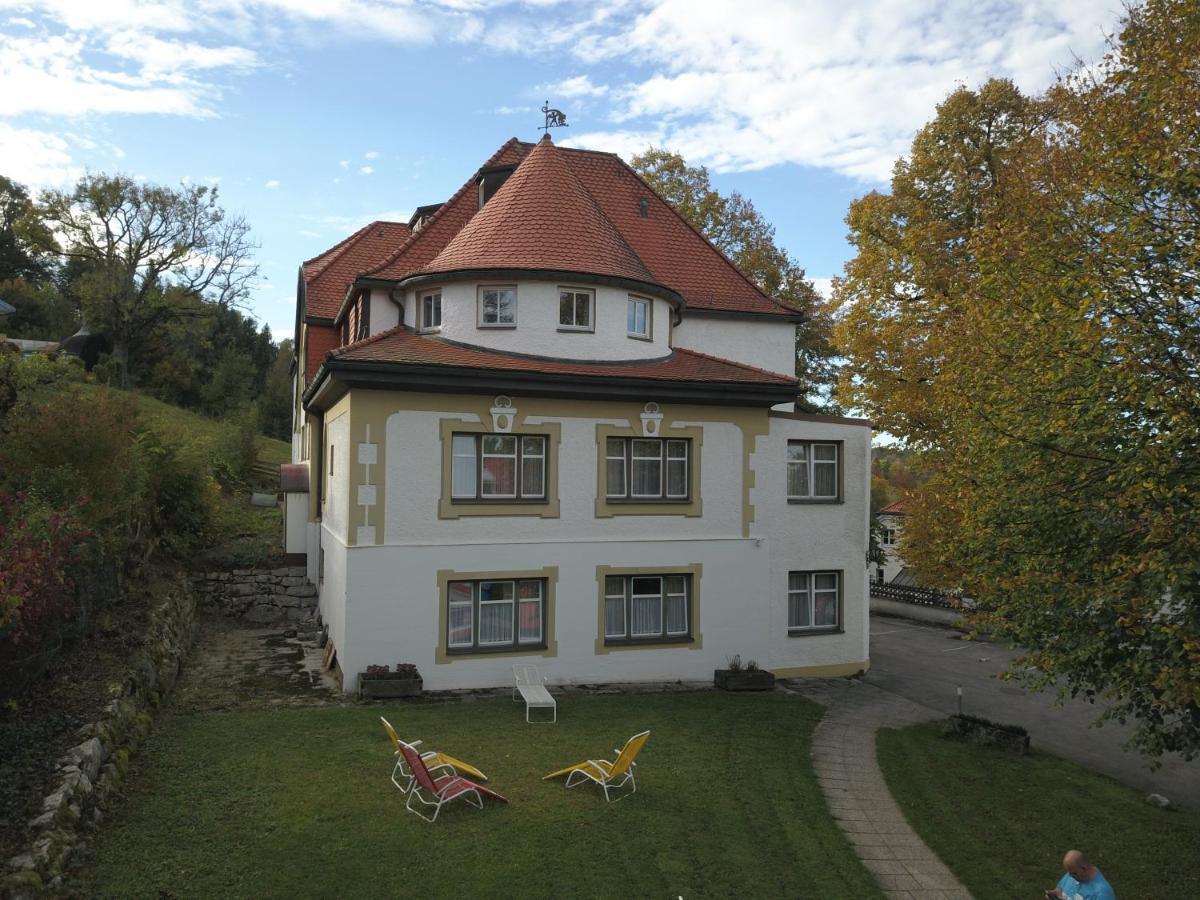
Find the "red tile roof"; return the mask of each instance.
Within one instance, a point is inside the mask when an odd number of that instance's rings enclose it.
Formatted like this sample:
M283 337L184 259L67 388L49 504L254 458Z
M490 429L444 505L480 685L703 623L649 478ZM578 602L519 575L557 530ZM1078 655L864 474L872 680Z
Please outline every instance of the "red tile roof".
M653 276L573 175L562 154L547 137L539 141L490 200L421 272L432 273L505 268L581 272L652 283Z
M590 210L587 223L581 230L543 196L522 203L521 224L556 238L543 256L526 257L523 264L506 260L503 268L559 268L553 258L581 260L593 268L640 264L651 276L638 278L658 283L683 296L689 309L767 315L795 315L797 311L765 295L614 153L553 147L553 153L540 153L534 171L525 174L523 160L538 146L513 139L507 142L482 168L520 164L508 182L520 177L526 188L539 192L537 173L550 173L561 186L563 166L574 177L565 182L580 187L591 203L583 205L571 186L563 205L598 211L603 223L594 222ZM440 272L454 259L477 259L491 248L483 246L484 226L465 235L462 243L455 238L478 213L474 176L388 261L362 274L375 278L399 280L422 271L454 242L454 253L436 264ZM589 246L583 232L605 234L604 248L598 252ZM530 243L515 235L506 239L527 255ZM488 215L488 235L499 239L498 218ZM509 187L507 182L483 208L482 216ZM646 199L647 216L640 215L641 200ZM609 236L615 231L619 241L614 247ZM543 157L558 157L552 165ZM518 206L515 196L508 203Z
M880 509L878 514L906 514L908 503L907 499L900 499Z
M391 255L411 234L405 223L377 221L367 225L334 247L304 263L302 269L306 287L306 303L305 316L334 319L348 289L358 275Z
M405 326L399 326L332 352L327 359L339 361L375 362L500 371L516 371L553 375L587 376L599 378L631 378L728 384L788 386L797 384L797 379L677 347L670 355L657 360L614 362L586 362L551 359L490 350L415 333Z

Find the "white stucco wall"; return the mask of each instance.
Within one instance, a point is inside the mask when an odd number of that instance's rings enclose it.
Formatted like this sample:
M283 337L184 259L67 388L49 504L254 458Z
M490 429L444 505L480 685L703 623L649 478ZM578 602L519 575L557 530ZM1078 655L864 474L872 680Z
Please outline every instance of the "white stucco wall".
M328 626L330 639L337 649L342 672L348 674L343 687L348 691L356 687L355 669L347 669L346 660L343 656L343 650L353 648L353 638L347 640L347 627L349 618L347 588L348 560L347 545L327 527L319 526L320 547L324 551L323 576L313 579L313 583L318 585L319 595L319 609L324 623Z
M674 346L686 348L790 376L795 376L795 323L689 316L685 310L683 320L675 329L673 340Z
M561 445L557 454L560 513L559 518L513 517L500 520L490 517L465 517L453 520L439 519L441 442L440 421L447 418L478 423L476 415L450 412L398 411L386 420L385 506L385 543L495 541L500 530L507 541L571 541L602 535L608 539L657 537L668 531L674 537L741 537L742 487L742 430L733 424L688 418L674 424L704 426L700 454L700 470L703 517L624 515L596 520L597 462L596 425L600 422L626 427L632 425L627 418L600 419L590 417L585 402L578 417L530 417L529 425L550 422L561 424ZM519 415L522 399L514 398L514 407ZM664 429L662 437L671 437L671 429ZM676 415L676 410L667 406L667 414Z
M381 289L371 290L369 297L370 308L369 319L369 334L373 335L396 326L400 323L400 306L389 298L389 292Z
M319 476L325 480L325 489L322 496L322 520L324 527L345 542L347 537L347 518L349 503L349 473L351 460L349 443L350 417L348 411L343 413L325 424L325 450L321 463L323 471Z
M902 522L903 516L887 515L879 515L880 528L891 528L895 530L895 539L898 543L881 548L886 552L887 562L883 567L884 571L884 581L889 582L896 577L905 565L901 554L902 530Z
M309 495L307 491L302 493L285 493L284 498L285 522L285 544L284 551L288 554L307 554L307 530L309 510Z
M770 668L834 665L846 661L868 659L869 643L866 553L869 518L868 494L870 455L870 428L864 425L771 417L769 434L757 441L752 465L757 477L751 495L756 510L752 534L763 536L769 547L770 569L768 589ZM787 502L786 449L788 439L842 441L843 499L842 503L796 504ZM843 611L842 634L789 636L787 626L787 588L789 571L825 571L842 571Z
M446 417L475 421L469 413L399 410L386 418L382 486L386 500L383 545L344 548L325 522L326 584L322 589L322 614L340 616L338 648L347 690L355 689L357 673L370 664L416 662L431 690L509 684L513 662L533 661L559 682L706 679L734 652L777 671L860 663L868 659L866 542L868 518L869 427L833 421L770 417L768 434L757 438L752 456L754 518L749 539L742 536L742 430L734 424L704 419L702 407L678 424L702 427L701 472L702 517L662 516L595 517L597 420L583 403L579 415L547 418L561 426L562 442L558 455L559 519L524 516L439 519L441 442L439 422ZM554 634L558 643L556 656L497 656L436 662L440 604L437 571L480 572L529 571L558 566ZM661 646L597 653L597 566L648 567L664 572L698 563L703 566L699 587L701 647ZM842 441L843 501L829 504L788 504L786 497L786 445L789 438ZM789 571L841 571L843 606L842 631L835 634L788 636L787 583ZM339 441L336 419L329 427L330 441ZM344 553L347 575L337 574ZM665 406L669 418L682 411Z
M418 328L420 295L439 289L442 295L442 337L460 342L508 351L571 359L595 360L649 359L668 355L670 348L668 341L672 309L666 301L652 297L652 341L628 338L626 313L629 291L610 287L576 283L524 281L517 283L517 326L513 328L479 327L478 322L478 283L456 282L409 291L405 300L405 325ZM561 331L559 324L559 286L589 289L595 291L594 332Z

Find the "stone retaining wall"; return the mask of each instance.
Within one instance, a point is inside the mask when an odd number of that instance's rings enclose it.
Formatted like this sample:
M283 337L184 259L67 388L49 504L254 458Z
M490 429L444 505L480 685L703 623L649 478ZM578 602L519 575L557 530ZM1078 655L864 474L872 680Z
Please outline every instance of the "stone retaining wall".
M220 608L227 615L253 624L270 624L284 621L298 622L310 617L317 604L317 589L307 580L305 568L301 566L270 569L240 569L229 572L209 572L195 577L196 588L204 599Z
M55 789L44 799L41 814L30 823L33 840L29 851L10 860L10 874L0 882L0 896L8 898L32 898L61 885L64 868L72 852L79 846L81 827L98 825L107 799L124 778L130 756L149 733L152 712L171 691L195 637L196 594L184 578L150 615L144 647L134 656L124 678L99 720L82 727L77 734L81 743L69 749L57 762L59 775Z

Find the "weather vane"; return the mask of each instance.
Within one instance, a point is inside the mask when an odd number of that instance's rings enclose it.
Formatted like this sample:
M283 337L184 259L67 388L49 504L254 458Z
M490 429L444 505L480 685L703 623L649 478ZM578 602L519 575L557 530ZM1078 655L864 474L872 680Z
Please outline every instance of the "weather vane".
M564 113L560 110L549 107L549 102L547 99L544 106L541 109L545 116L545 124L537 130L547 131L552 128L563 127L569 127Z

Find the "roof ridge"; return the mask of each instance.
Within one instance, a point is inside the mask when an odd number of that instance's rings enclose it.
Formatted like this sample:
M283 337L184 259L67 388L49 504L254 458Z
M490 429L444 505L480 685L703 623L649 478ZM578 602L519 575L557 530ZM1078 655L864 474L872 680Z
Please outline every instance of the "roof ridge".
M799 384L799 379L794 376L788 376L745 363L696 351L689 348L680 347L672 349L681 352L730 365L744 369L764 374L770 375L777 378L787 378Z
M387 268L418 242L423 234L428 234L432 226L438 222L443 215L448 213L454 202L459 199L476 179L479 171L493 165L510 146L521 143L515 136L510 138L480 166L474 172L453 195L443 202L419 230L411 232L409 238L391 255L381 263L360 274L364 276L370 276Z
M799 311L769 295L742 271L740 267L730 259L728 255L718 247L651 186L635 169L616 154L612 154L642 185L688 228L716 253L754 290L764 298L784 309Z
M340 241L313 257L302 262L302 267L307 266L317 261L335 255L348 244L353 241L366 230L370 228L373 223L367 223Z

